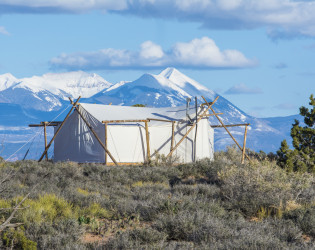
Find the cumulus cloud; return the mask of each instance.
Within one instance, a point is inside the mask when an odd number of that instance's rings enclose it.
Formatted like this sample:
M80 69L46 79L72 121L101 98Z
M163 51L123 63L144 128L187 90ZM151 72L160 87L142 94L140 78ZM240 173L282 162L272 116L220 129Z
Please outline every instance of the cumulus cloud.
M91 1L79 0L69 0L65 1L61 0L30 0L26 1L22 0L0 0L0 13L47 13L66 12L79 13L96 10L114 12L124 14L129 14L144 17L169 18L181 20L197 22L201 23L203 27L214 29L248 29L264 27L268 30L268 35L274 39L281 38L291 38L297 36L315 36L315 2L302 0L200 0L175 0L171 1L167 0L95 0Z
M243 83L235 85L226 91L225 90L225 94L231 94L229 95L238 94L262 94L263 92L260 88L256 87L255 88L251 88L247 86Z
M10 35L10 33L4 28L6 27L0 26L0 34L6 35Z
M251 67L256 65L256 61L246 58L240 51L234 50L220 50L213 40L207 37L199 39L194 39L187 43L177 43L170 49L166 51L159 45L149 41L142 43L139 51L120 50L109 48L93 52L81 52L70 54L62 54L55 58L51 59L50 63L53 68L61 68L69 70L85 70L108 69L132 69L155 68L161 68L171 66L181 68L202 69L223 68L238 68Z

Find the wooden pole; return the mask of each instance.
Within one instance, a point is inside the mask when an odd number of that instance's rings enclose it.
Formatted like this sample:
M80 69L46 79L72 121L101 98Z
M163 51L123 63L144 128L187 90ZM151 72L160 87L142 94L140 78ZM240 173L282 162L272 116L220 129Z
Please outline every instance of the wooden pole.
M241 161L243 165L245 162L245 156L246 148L246 144L247 130L248 126L246 124L245 129L244 138L243 145L242 156L242 160Z
M107 141L108 143L108 124L106 123L104 124L105 128L105 147L108 148ZM105 149L105 165L109 164L108 163L107 158L107 153Z
M209 105L202 115L198 118L198 119L190 128L182 138L175 146L170 152L167 156L168 157L172 155L172 154L176 149L183 141L188 135L196 125L203 117L204 114L206 114L213 104L218 100L219 96L217 96L215 100L210 104Z
M45 150L47 146L47 139L46 126L46 122L44 122L44 136ZM45 155L46 159L47 161L48 159L48 155L47 151Z
M230 127L243 126L248 126L251 124L247 123L245 124L234 124L226 125L225 123L225 128L226 127ZM212 128L223 128L224 126L220 125L211 125Z
M210 105L211 104L207 104L209 105L211 110L215 115L217 119L218 119L221 124L225 129L230 136L234 141L241 151L242 151L242 148L230 132L219 117L217 117L219 116L215 114L215 112ZM250 162L250 159L246 153L245 154L245 155L249 160ZM205 102L207 102L205 98L202 95L202 99L203 98Z
M198 112L198 108L197 97L195 97L195 116L196 116L195 118L196 122L195 131L194 146L193 162L196 162L196 154L197 138L197 133L198 127L197 120Z
M147 160L149 163L151 159L150 156L150 145L149 136L148 125L148 121L145 121L146 138L147 150Z
M66 121L75 107L79 100L80 100L81 96L80 95L78 99L77 99L75 103L74 103L71 101L73 105L71 109L67 115L64 120L60 125L53 137L49 143L46 147L45 150L38 161L39 163L43 158L44 156L47 152L52 143L56 137Z
M108 150L100 139L97 134L92 127L81 113L76 106L75 108L80 116L89 128L95 137L98 141L105 151L115 164L117 167L118 165L118 164L114 158Z
M175 122L172 120L161 119L151 118L147 118L148 121L152 121L150 120L155 121L168 122Z
M202 117L208 117L216 115L214 114L207 114ZM224 113L215 113L218 115L222 115Z
M174 133L175 129L175 121L172 121L172 132L171 143L171 147L170 152L171 152L174 146L174 141L175 137L174 139L175 135Z
M145 122L148 120L105 120L107 121L102 121L102 123L131 123L138 122L136 123L141 122Z

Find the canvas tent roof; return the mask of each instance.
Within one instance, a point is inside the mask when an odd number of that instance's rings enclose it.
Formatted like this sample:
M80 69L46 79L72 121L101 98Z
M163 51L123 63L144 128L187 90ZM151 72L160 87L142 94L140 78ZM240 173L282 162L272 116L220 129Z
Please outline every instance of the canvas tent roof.
M171 107L163 108L134 107L125 106L105 105L93 104L81 103L80 106L101 122L107 120L144 120L148 118L161 119L179 121L186 120L186 106ZM191 119L195 119L195 107L191 107L188 109L188 113ZM158 122L151 122L150 125L156 124ZM201 112L200 107L197 112L199 113Z

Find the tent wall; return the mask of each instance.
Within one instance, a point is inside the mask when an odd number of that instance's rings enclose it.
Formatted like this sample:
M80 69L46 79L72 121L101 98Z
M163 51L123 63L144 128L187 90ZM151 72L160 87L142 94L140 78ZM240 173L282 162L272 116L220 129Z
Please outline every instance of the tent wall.
M105 155L104 150L92 133L80 116L77 111L74 111L63 126L56 138L54 144L54 161L65 161L88 162L105 162ZM104 125L88 113L84 109L80 108L80 111L82 114L98 135L103 142L105 139L105 134ZM59 128L55 127L55 131Z
M124 163L133 162L144 162L146 158L146 140L145 131L144 127L140 124L130 125L124 124L126 125L108 125L108 136L107 141L108 149L115 159L116 161ZM108 156L107 158L108 162L113 162Z
M151 153L154 158L154 153L156 150L160 154L166 155L170 152L171 146L172 127L171 123L164 123L163 126L149 126L150 140ZM196 159L199 159L207 157L213 159L213 145L214 139L213 134L213 130L206 119L202 119L198 124L197 135ZM193 162L194 152L195 128L189 134L174 152L173 155L177 158L179 162ZM190 128L186 123L176 123L174 134L175 134L174 141L174 146L178 143Z
M54 149L54 161L95 162L105 162L105 154L104 150L85 123L80 116L77 111L74 111L64 125L55 140ZM144 162L147 156L146 137L144 123L123 124L115 125L110 123L107 127L107 148L117 162L123 163L140 162ZM172 124L167 122L148 122L149 130L151 159L154 159L155 152L166 155L170 152L171 148L172 128ZM196 155L196 159L207 158L213 158L214 133L207 119L202 119L198 124L197 134ZM179 162L192 162L194 159L194 153L195 127L187 137L174 152L173 155L177 158ZM79 105L79 110L98 135L101 141L105 143L105 127L102 123ZM176 122L175 131L174 146L178 143L190 128L186 122ZM107 161L112 162L109 156L107 156Z

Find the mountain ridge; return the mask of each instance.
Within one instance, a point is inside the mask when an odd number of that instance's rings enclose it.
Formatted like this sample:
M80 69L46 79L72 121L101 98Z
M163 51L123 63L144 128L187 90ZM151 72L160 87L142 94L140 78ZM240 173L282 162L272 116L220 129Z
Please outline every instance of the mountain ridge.
M198 96L198 103L204 102L201 96L205 97L208 101L212 101L218 94L180 72L174 68L166 68L158 75L146 73L133 81L121 81L115 84L110 83L97 75L83 72L51 73L45 74L41 77L34 77L18 79L10 74L0 75L0 86L7 86L4 90L0 91L0 106L21 115L9 116L3 111L0 122L0 134L6 134L2 131L12 131L9 127L14 125L14 121L22 126L20 133L24 133L25 137L32 131L24 128L28 122L38 122L44 120L50 120L70 103L65 99L69 96L76 98L82 94L80 102L104 104L123 105L145 104L154 107L162 107L186 105L187 100L191 100L190 105L194 105L194 96ZM247 114L223 97L221 95L213 107L216 113L222 112L221 120L226 124L250 123L251 125L248 129L247 146L252 149L258 151L274 152L279 148L280 142L284 139L290 140L290 126L298 116L266 118L257 118ZM234 143L227 133L219 127L215 132L215 150L224 150L226 146ZM229 130L241 145L243 143L244 127L234 127ZM35 86L40 86L45 81L57 82L55 89L51 90L51 84L38 91ZM211 124L219 124L218 120L213 116L209 118ZM5 106L10 104L21 105L21 109L16 106ZM7 137L14 141L14 133ZM90 92L84 93L79 92L89 88ZM76 91L70 93L73 86ZM23 140L18 137L18 141ZM10 144L10 148L15 148ZM59 86L63 84L67 86Z

